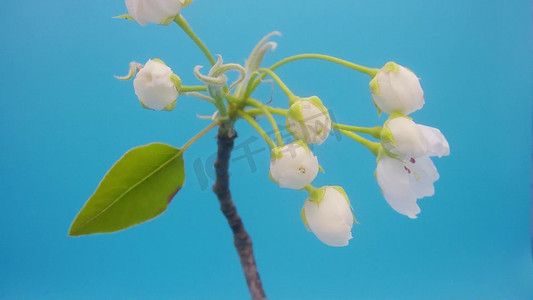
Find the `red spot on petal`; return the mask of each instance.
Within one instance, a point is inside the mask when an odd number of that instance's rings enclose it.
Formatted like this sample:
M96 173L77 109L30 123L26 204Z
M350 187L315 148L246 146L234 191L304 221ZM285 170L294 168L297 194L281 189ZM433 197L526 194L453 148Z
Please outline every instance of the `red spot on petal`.
M174 193L169 196L167 203L167 205L171 202L174 196L180 191L181 187L177 189Z
M404 167L404 168L409 175L411 173L410 169L405 166Z
M410 162L414 164L415 163L417 162L415 160L412 156L410 159Z

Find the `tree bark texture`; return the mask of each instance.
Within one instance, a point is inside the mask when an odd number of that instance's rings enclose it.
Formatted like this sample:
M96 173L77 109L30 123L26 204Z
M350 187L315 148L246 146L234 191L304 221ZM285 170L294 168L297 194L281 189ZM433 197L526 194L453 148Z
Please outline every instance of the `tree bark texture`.
M221 124L218 131L217 140L218 147L217 158L214 165L216 174L216 181L213 186L213 190L219 200L222 212L226 218L234 236L234 244L240 259L242 267L244 273L251 297L254 300L266 299L266 298L258 272L253 252L252 241L245 228L233 202L229 187L229 176L228 172L231 153L234 145L234 139L238 136L231 128L228 130Z

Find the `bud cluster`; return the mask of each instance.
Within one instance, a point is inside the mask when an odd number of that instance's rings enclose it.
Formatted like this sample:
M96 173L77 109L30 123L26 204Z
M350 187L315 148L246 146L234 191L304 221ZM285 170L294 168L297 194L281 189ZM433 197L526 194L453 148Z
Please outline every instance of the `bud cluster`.
M252 51L244 65L233 63L224 64L219 54L216 61L205 46L188 26L181 14L182 8L190 4L193 0L125 0L128 14L121 17L136 21L143 26L149 23L165 25L174 20L187 33L202 51L211 64L208 74L200 73L201 66L194 67L194 74L202 85L196 86L183 86L180 78L160 59L151 59L143 65L132 61L128 76L116 77L125 80L135 77L133 81L134 90L142 106L152 110L173 110L179 95L193 96L211 103L217 108L211 118L230 130L238 119L244 119L259 133L272 148L269 173L271 179L281 187L306 191L309 195L303 206L301 215L305 225L324 243L331 246L346 246L352 237L351 230L355 220L349 199L343 188L336 186L325 186L316 188L311 184L322 169L317 158L308 145L322 145L334 129L367 147L377 156L376 179L385 199L395 211L414 219L420 211L417 200L434 194L434 182L440 177L430 157L449 155L449 145L443 134L435 128L417 124L408 115L421 109L425 103L424 93L418 77L410 69L393 62L388 62L380 69L371 69L329 56L318 54L301 54L283 60L269 68L261 68L262 61L267 52L276 48L277 44L268 39L281 33L273 32L264 37ZM387 121L381 127L367 128L334 123L327 108L318 96L298 97L283 83L274 70L283 64L300 58L318 58L348 66L372 77L369 84L372 100L379 113L389 114ZM289 101L287 109L270 107L250 97L265 76L271 76L286 95ZM286 128L295 139L291 143L284 144L272 113L284 115ZM269 137L255 119L256 115L266 115L277 133L277 144ZM228 71L237 71L239 75L228 88ZM362 137L356 133L369 134L379 141L372 141Z

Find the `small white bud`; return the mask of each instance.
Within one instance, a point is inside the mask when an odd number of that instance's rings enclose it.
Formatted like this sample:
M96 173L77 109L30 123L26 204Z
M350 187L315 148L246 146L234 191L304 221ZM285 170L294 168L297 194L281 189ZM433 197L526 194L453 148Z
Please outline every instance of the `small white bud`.
M426 144L423 136L417 125L408 117L394 117L396 118L391 118L384 124L381 137L383 147L388 151L393 154L403 158L408 157L418 157L426 154L427 150Z
M154 110L172 110L174 107L179 93L179 89L181 85L181 81L178 76L173 73L171 69L159 60L149 60L138 72L133 82L135 92L139 99L142 105L146 108Z
M306 200L303 208L302 215L304 222L320 241L330 246L340 247L348 245L350 239L352 239L351 230L355 219L351 210L348 197L341 187L327 186L319 189L319 199L312 199L312 197Z
M283 187L295 189L301 189L303 188L314 180L318 173L319 167L318 161L306 144L300 141L297 141L290 144L272 149L271 155L270 172L271 179Z
M316 143L321 144L328 138L332 125L331 120L328 112L318 97L312 96L312 97L299 99L291 105L287 113L286 126L288 130L296 139L300 139L309 144L313 144Z
M419 79L411 70L393 62L389 62L382 67L375 77L371 80L370 85L373 100L376 106L381 110L389 114L396 113L407 115L422 108L425 102L424 98L424 94L420 84Z
M381 135L382 145L389 153L403 159L408 159L412 157L433 156L444 156L449 155L449 144L441 132L436 128L417 124L408 117L404 116L396 116L390 118L384 125Z
M140 24L144 26L148 23L153 23L163 25L167 25L179 14L182 7L187 5L193 1L177 0L125 0L125 2L129 15Z

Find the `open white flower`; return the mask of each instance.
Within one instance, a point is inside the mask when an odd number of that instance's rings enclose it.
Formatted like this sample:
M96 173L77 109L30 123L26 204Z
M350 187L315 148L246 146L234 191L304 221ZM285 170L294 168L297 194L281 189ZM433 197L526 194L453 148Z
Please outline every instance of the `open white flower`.
M302 210L302 218L304 222L320 241L330 246L340 247L348 245L349 241L352 237L351 230L355 219L352 213L348 197L341 187L333 186L327 186L320 189L318 199L307 199Z
M129 15L140 24L144 26L148 23L154 23L163 25L167 25L179 14L182 7L187 5L193 1L177 0L125 0L125 2Z
M319 168L317 157L311 152L307 145L300 141L297 141L290 144L272 149L271 155L270 174L271 179L283 187L295 189L301 189L313 181L317 175Z
M332 126L331 119L327 110L318 97L313 96L308 98L302 98L293 103L290 107L287 114L286 125L288 130L296 139L300 139L309 144L313 144L316 143L321 144L325 141L329 134Z
M439 129L417 124L406 117L396 117L386 121L382 135L382 142L384 150L378 157L376 173L376 178L386 200L394 210L411 218L415 218L421 212L416 199L434 195L434 188L433 183L440 178L436 168L429 156L444 156L449 155L449 144Z
M424 94L420 84L419 79L411 70L393 62L388 62L377 74L370 82L370 86L374 103L380 110L389 114L396 113L407 115L422 108L425 102L424 98Z
M178 76L173 73L171 69L159 60L149 60L138 72L133 82L135 92L143 106L150 109L157 110L172 110L174 107L179 93L179 89L181 85L181 81Z
M431 196L435 193L433 183L440 177L433 163L429 157L413 158L409 160L403 160L385 155L378 160L376 172L377 181L388 204L399 213L414 219L421 212L416 200L424 197Z

